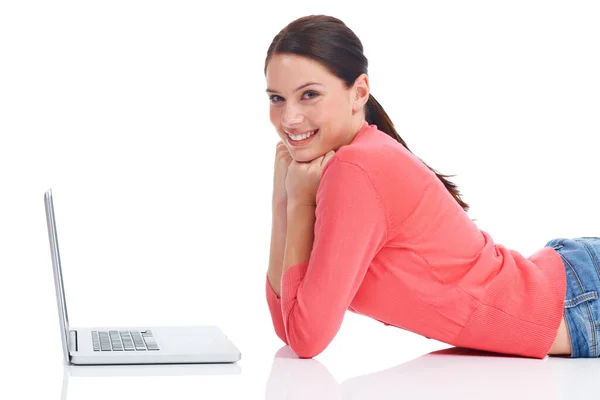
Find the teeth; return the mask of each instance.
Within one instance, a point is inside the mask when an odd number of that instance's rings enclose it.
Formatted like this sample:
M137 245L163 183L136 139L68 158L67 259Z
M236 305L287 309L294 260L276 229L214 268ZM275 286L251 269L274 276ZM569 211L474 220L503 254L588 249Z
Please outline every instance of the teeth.
M288 135L292 140L296 141L303 140L315 134L317 130L314 130L309 132L297 135L293 135L288 133Z

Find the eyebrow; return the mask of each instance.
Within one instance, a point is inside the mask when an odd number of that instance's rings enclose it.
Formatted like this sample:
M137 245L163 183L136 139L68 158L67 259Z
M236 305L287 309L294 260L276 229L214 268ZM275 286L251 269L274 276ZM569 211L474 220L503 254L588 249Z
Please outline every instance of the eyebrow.
M308 82L296 88L294 91L295 92L303 88L314 84L323 86L323 85L317 82ZM266 91L268 93L277 93L277 91L267 88Z

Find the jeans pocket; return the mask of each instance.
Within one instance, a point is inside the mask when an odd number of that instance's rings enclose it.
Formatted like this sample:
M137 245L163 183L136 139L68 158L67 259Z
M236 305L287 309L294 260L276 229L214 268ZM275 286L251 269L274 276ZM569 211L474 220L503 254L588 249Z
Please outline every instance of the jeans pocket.
M570 299L565 300L564 305L565 309L574 307L585 302L597 300L598 299L598 295L597 291L593 290L595 291L589 291L582 294L574 297Z

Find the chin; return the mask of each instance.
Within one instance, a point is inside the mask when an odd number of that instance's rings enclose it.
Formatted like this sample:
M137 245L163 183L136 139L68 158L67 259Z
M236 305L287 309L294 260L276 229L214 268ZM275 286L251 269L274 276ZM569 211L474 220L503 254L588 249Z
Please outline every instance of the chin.
M292 157L296 162L309 162L315 159L315 158L308 157L306 156L293 154Z
M314 151L310 151L309 149L303 149L301 150L292 150L290 153L293 159L298 162L308 162L318 158L315 154Z
M312 151L309 149L304 149L302 150L293 152L291 155L294 160L298 162L309 162L314 160L326 154L326 152L324 153L317 151Z

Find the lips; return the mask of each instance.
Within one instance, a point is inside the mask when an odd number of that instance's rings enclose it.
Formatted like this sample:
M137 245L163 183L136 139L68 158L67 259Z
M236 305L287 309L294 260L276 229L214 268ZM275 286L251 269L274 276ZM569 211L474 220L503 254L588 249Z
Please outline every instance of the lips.
M319 129L317 129L313 131L305 131L305 133L308 132L315 132L306 138L298 140L294 140L288 133L287 135L287 139L288 143L292 146L298 146L303 145L308 143L319 133Z

